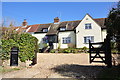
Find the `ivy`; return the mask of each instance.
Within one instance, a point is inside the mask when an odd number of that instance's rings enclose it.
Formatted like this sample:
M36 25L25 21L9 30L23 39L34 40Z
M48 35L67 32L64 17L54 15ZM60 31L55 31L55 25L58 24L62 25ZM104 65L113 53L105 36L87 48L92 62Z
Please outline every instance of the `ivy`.
M11 35L11 39L7 39L7 40L3 38L1 41L2 43L1 48L2 46L2 51L0 53L0 58L3 60L9 59L10 57L11 48L15 46L19 48L19 52L18 55L20 59L21 62L25 62L27 60L31 60L35 57L35 53L38 51L38 47L37 42L38 42L37 38L31 35L32 34L24 33L20 33L22 34L13 33L15 34Z

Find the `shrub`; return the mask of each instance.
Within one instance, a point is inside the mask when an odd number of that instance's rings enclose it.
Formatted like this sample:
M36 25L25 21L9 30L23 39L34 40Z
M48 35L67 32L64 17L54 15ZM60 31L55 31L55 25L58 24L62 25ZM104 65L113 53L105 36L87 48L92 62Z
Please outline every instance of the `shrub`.
M51 53L55 53L57 50L59 54L60 53L82 53L87 52L88 48L86 47L82 47L84 48L72 48L60 49L55 49L51 50Z
M55 53L55 51L57 50L53 49L49 52L51 53Z
M83 47L82 50L82 51L86 53L88 49L87 47Z
M25 62L27 60L31 60L35 57L35 53L38 51L38 47L37 43L38 41L36 37L34 37L31 35L27 33L22 33L20 34L15 34L11 35L13 36L11 39L9 39L5 40L4 38L0 41L2 41L2 46L1 44L2 48L2 53L1 51L0 56L2 59L3 60L9 59L10 52L12 47L14 46L19 48L19 55L18 53L21 62ZM17 35L15 36L12 35ZM15 37L17 36L17 38Z
M69 49L65 49L64 52L65 53L71 53L71 50L68 48Z

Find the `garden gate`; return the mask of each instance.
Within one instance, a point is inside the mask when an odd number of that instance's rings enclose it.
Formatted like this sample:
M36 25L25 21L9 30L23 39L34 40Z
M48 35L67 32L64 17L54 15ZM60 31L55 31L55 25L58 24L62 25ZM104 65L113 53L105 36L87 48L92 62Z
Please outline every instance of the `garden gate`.
M89 39L89 54L90 52L89 57L90 61L89 59L90 63L94 62L98 62L105 63L108 67L112 67L112 62L111 49L110 41L110 37L108 34L105 40L104 38L104 42L95 43L91 43ZM94 60L98 58L102 60L103 61L96 60L98 61ZM99 45L99 47L94 47L94 45Z

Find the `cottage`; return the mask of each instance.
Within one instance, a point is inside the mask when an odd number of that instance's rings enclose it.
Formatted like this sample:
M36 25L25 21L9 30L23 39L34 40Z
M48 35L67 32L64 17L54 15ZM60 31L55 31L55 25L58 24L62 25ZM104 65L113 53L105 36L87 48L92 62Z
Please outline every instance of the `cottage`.
M27 25L26 19L25 21L24 19L23 26L21 27L16 28L16 31L24 30L23 31L31 34L37 38L38 38L39 42L40 48L41 49L45 47L45 44L49 46L47 47L51 49L66 48L71 47L81 48L86 46L87 48L89 45L88 43L90 39L92 43L93 42L100 42L104 41L104 38L106 38L106 26L104 25L105 21L105 18L100 18L94 19L88 14L86 14L84 18L81 20L72 21L68 21L60 22L60 19L58 17L54 18L54 22L53 23L43 24Z

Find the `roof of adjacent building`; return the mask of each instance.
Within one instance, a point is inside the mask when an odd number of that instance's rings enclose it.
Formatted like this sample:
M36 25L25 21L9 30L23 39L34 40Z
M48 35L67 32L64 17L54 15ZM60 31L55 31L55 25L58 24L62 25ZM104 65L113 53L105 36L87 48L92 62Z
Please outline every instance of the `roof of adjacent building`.
M60 31L58 29L63 27L64 28L65 26L66 30L64 31L68 31L75 30L75 29L79 24L82 20L77 20L75 21L67 21L56 23L41 24L29 25L28 26L23 28L24 27L18 27L14 28L19 30L17 31L25 30L26 28L26 32L32 32L39 33L43 33L43 29L47 29L46 28L48 29L47 35L54 35L58 33ZM106 28L105 24L104 26L105 20L107 18L97 18L95 19L91 18L102 28Z

